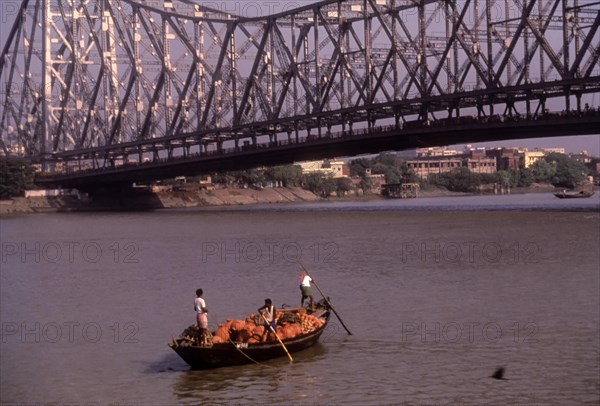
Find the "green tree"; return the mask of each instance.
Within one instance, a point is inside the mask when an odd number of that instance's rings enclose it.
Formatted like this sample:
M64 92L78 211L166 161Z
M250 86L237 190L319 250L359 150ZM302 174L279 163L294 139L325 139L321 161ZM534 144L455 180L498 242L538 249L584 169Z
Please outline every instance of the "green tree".
M266 181L265 176L261 170L256 169L252 169L236 171L221 172L212 174L213 183L226 185L230 186L234 185L243 186L264 186Z
M216 184L227 185L233 184L235 180L233 175L229 172L219 172L211 174L212 182Z
M336 194L339 196L345 196L347 192L348 192L353 189L352 181L349 178L343 177L335 179L336 185Z
M365 177L366 169L372 167L372 163L371 159L365 158L360 158L351 161L348 163L350 171L350 176L354 176Z
M319 189L321 181L321 174L319 173L310 173L308 174L304 174L302 178L302 187L316 194Z
M534 177L531 170L524 168L519 170L513 169L508 170L512 175L515 180L516 178L516 186L521 187L527 187L531 185L534 181Z
M262 171L255 169L251 169L244 171L240 171L238 178L238 183L243 185L254 186L265 186L265 177Z
M437 174L429 176L429 182L438 186L444 187L451 191L462 192L471 192L476 190L481 183L480 177L473 173L468 168L462 167L460 168L456 168L449 172L440 174Z
M556 166L549 161L545 159L539 159L530 166L529 168L531 172L534 182L543 183L550 183L554 177L556 173Z
M482 184L488 184L501 183L501 180L498 172L494 173L483 173L478 175L479 179Z
M371 178L364 176L366 177L362 177L360 181L359 186L363 191L363 193L368 194L370 194L373 187L373 183Z
M373 174L384 174L387 183L419 182L419 180L415 173L407 167L406 161L394 153L383 153L371 159L363 158L354 160L349 163L351 176L359 176L364 179L366 178L366 169L370 168Z
M411 169L408 166L406 161L403 161L401 166L401 170L403 181L403 182L414 183L419 183L420 179L418 175Z
M373 161L375 162L373 163L378 163L383 165L387 167L391 167L400 168L402 165L404 161L397 155L393 153L382 153L375 157Z
M269 168L265 171L265 176L267 180L275 182L280 182L284 187L297 186L301 185L302 179L302 170L300 166L296 165L283 165Z
M497 182L502 186L512 186L512 187L516 186L516 180L511 172L505 170L501 170L496 173L497 177Z
M323 182L321 191L321 195L324 197L329 197L336 189L336 183L332 176L326 176L323 178Z
M15 157L0 157L0 198L6 199L11 197L22 196L25 190L33 188L34 170L30 163L24 159Z
M543 159L556 169L551 179L552 184L556 186L563 187L573 188L585 181L587 176L588 170L586 166L582 163L564 154L556 153L552 153L545 156Z
M402 174L401 169L395 166L387 165L380 162L376 162L372 170L373 174L383 174L385 177L386 183L390 184L395 183L400 183L402 180Z
M303 187L318 195L322 197L329 197L336 189L336 184L333 178L328 175L326 176L320 173L311 173L303 176Z

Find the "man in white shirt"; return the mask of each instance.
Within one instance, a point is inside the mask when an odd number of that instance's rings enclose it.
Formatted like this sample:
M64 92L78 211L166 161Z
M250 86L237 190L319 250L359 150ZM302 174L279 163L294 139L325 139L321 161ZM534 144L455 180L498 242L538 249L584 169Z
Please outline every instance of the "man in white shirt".
M202 297L203 293L203 289L196 289L196 297L194 307L195 312L196 310L196 318L198 327L202 330L208 328L208 320L207 316L208 310L207 310L205 301Z
M312 279L307 273L303 272L300 276L302 281L300 285L300 289L302 293L301 304L303 308L305 299L309 298L309 308L314 309L314 301L310 282L312 282Z
M275 338L276 340L277 318L277 312L272 302L268 297L265 301L265 305L258 309L258 312L263 314L264 321L264 332L261 341L266 341L275 331Z

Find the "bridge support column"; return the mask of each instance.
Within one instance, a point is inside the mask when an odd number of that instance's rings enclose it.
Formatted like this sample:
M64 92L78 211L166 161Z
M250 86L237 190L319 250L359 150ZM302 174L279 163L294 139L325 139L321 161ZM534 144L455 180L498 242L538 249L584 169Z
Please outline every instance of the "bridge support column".
M481 100L478 100L477 103L477 114L478 118L482 118L480 117L485 116L485 112L483 108L483 104Z
M576 101L577 105L577 112L581 113L580 112L582 111L581 106L581 93L579 92L575 92Z
M322 128L321 117L318 117L317 122L317 126L318 138L321 139L322 137Z

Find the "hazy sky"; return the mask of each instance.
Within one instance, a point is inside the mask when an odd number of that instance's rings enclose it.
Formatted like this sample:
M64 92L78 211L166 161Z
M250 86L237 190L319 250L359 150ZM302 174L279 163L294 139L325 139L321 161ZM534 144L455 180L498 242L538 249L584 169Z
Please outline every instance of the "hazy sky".
M600 135L592 136L577 136L546 138L528 139L477 144L472 144L476 146L503 146L510 147L512 146L534 148L564 147L567 152L572 152L576 153L585 150L590 154L596 156L600 156ZM4 48L7 37L16 17L15 11L19 8L22 0L0 0L0 51ZM279 12L291 9L294 6L306 5L315 1L303 0L299 0L292 2L270 1L259 1L251 2L253 6L252 10L246 10L253 15L262 14L268 14L269 11L274 12ZM205 1L200 3L239 14L245 14L243 9L237 9L244 5L248 6L249 3L229 0L222 0L220 1ZM593 95L591 101L590 106L597 108L600 106L600 95ZM261 10L260 14L257 10Z

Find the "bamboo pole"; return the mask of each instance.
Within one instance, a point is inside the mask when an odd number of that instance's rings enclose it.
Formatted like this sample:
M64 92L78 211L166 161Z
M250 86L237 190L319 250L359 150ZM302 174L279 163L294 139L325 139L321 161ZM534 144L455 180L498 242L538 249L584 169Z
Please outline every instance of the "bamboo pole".
M290 362L293 362L293 360L290 354L282 341L272 326L266 319L262 312L259 312L264 321L268 326L269 328L274 334L281 345L285 351L287 355L290 360Z
M300 265L304 271L312 280L312 282L318 290L327 304L331 309L334 313L342 325L349 335L353 335L350 331L346 326L341 318L331 303L323 292L319 287L315 280L314 279L309 273L304 266L300 263Z

